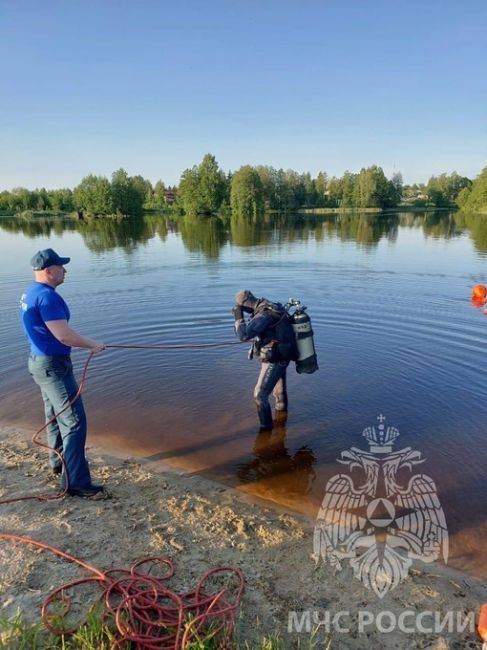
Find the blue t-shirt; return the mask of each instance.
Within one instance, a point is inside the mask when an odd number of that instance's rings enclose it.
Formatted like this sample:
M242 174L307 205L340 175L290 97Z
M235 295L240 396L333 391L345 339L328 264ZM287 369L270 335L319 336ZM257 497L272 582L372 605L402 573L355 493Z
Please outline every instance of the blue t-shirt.
M27 292L22 295L20 303L20 315L25 333L30 343L32 355L43 356L70 355L71 348L60 342L50 331L45 324L46 321L59 320L69 321L70 315L69 308L61 296L51 286L38 282L34 282Z

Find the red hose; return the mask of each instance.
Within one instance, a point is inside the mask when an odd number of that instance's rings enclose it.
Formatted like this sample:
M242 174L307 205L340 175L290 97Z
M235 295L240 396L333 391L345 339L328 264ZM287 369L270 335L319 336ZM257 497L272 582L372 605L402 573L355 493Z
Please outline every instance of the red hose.
M228 566L221 566L207 571L199 580L194 590L178 594L167 588L167 582L175 573L170 559L162 557L149 557L134 563L129 569L112 569L104 572L52 546L25 536L3 533L0 538L31 545L50 552L85 569L93 575L64 584L51 593L43 602L41 613L44 624L51 633L60 636L72 634L82 623L70 628L63 627L63 620L72 607L66 591L82 584L92 583L102 590L92 607L99 601L104 610L101 618L111 627L115 626L114 639L111 650L131 648L135 650L185 650L189 643L211 636L222 650L231 648L237 610L240 606L244 583L241 570ZM218 575L236 578L232 591L227 585L209 593L209 579ZM159 577L149 575L150 569L157 564L166 568L165 574ZM52 607L57 605L54 625ZM59 614L59 602L64 606ZM148 564L147 573L141 569Z

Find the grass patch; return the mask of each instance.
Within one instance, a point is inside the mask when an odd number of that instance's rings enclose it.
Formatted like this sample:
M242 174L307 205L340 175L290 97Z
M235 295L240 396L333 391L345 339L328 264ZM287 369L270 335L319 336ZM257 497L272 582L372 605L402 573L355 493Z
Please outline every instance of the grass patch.
M110 650L114 640L114 636L108 626L102 623L100 616L97 612L91 612L82 626L73 634L69 636L65 635L58 636L46 631L42 623L32 624L26 624L23 620L21 615L18 611L15 617L9 618L0 616L0 650ZM130 650L128 644L126 650Z
M85 621L73 635L56 636L48 632L41 623L33 624L28 624L24 622L19 611L14 617L9 618L0 616L0 650L111 650L115 638L109 626L103 622L99 611L92 611ZM285 640L278 634L273 634L263 638L256 644L250 644L246 641L235 643L235 650L286 650ZM216 650L220 645L211 630L207 635L197 637L187 645L187 650ZM295 647L301 650L332 650L331 641L319 642L313 633L305 640L298 639ZM121 650L130 650L131 644L127 643L125 647L120 645Z

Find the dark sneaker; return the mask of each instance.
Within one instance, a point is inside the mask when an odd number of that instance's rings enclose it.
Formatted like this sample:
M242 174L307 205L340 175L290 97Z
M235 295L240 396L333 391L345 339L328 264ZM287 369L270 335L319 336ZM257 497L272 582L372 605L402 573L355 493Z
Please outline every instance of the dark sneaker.
M105 490L103 486L99 485L92 485L86 488L68 488L67 493L71 496L76 496L84 498L89 498L93 497L98 496L102 498L106 498L105 494Z

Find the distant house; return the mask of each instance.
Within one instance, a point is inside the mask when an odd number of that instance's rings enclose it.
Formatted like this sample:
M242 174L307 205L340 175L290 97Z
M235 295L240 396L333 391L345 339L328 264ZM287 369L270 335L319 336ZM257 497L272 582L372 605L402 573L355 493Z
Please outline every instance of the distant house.
M176 200L177 196L177 192L175 188L171 188L169 187L164 193L165 202L169 204L174 202Z

